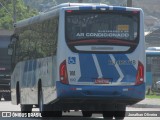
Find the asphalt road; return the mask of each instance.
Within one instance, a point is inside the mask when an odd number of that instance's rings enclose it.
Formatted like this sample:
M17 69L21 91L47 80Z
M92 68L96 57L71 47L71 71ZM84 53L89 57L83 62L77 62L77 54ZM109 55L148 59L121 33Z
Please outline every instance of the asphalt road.
M143 120L160 120L160 108L141 108L127 107L127 111L128 111L126 116L124 120L138 120L136 119ZM82 115L81 111L75 112L71 111L73 112L67 113L63 113L63 117L59 118L43 118L39 117L35 118L26 118L12 117L14 116L10 117L0 117L0 120L103 120L102 114L93 114L91 118L83 118ZM0 104L0 112L1 116L3 111L8 112L12 111L13 114L13 111L20 111L20 106L18 105L19 106L15 105L12 105L11 102L1 101ZM38 111L38 109L34 109L34 111ZM155 116L158 115L158 117ZM153 116L155 117L150 117ZM141 117L142 116L144 117Z

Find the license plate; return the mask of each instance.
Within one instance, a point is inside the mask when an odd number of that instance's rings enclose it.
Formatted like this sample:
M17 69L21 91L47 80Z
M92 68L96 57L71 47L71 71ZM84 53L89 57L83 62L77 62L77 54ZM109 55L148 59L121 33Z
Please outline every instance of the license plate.
M100 78L95 80L95 84L109 84L109 83L111 79L106 79Z

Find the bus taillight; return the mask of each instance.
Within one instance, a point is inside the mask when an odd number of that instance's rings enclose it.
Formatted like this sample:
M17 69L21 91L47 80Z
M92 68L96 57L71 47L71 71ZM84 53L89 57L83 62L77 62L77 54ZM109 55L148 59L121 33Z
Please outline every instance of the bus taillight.
M74 12L71 10L67 10L68 13Z
M138 66L136 78L136 85L139 85L143 83L144 81L144 68L143 64L139 61Z
M60 76L60 82L64 84L68 84L68 77L66 64L66 60L65 60L61 63L60 68L60 74L59 72Z

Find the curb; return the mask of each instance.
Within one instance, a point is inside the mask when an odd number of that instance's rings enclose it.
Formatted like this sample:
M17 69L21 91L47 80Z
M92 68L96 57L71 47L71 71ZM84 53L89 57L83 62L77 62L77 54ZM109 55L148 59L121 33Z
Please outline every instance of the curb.
M160 105L156 105L146 104L135 104L128 107L142 108L160 108Z

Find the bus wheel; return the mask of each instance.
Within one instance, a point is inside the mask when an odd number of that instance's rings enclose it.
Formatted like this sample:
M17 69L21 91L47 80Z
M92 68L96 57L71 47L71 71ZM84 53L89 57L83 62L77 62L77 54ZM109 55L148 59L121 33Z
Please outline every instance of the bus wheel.
M125 111L115 111L114 117L116 118L114 119L123 120L125 116Z
M83 118L84 117L91 117L92 116L92 112L90 111L82 111Z
M62 117L62 111L54 111L53 110L51 118L52 117Z
M39 91L39 96L38 100L39 110L41 114L44 110L43 97L42 90Z
M112 120L114 115L114 111L103 111L103 118L106 119Z
M115 119L122 120L123 120L125 116L126 106L124 105L120 105L118 106L117 107L117 111L114 112L114 115Z
M41 114L42 117L49 117L50 114L51 116L50 112L51 110L49 105L44 105L43 96L42 89L40 89L39 94L38 100L39 110Z
M51 104L47 105L44 105L43 98L43 94L41 89L39 92L39 96L38 100L39 110L43 118L44 117L61 117L62 115L62 111L53 111L53 106Z
M21 104L21 112L24 113L31 113L32 111L32 107L34 106L30 105L27 105Z
M39 96L38 100L39 110L41 114L42 117L49 117L48 113L49 114L50 113L46 111L46 105L44 105L43 98L43 94L41 89L39 92Z
M2 95L0 91L0 102L1 100Z

